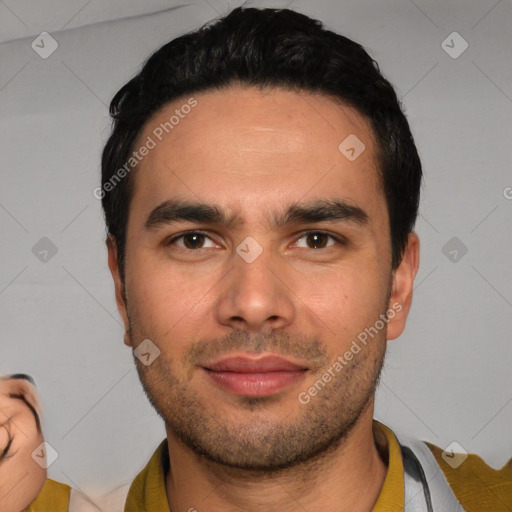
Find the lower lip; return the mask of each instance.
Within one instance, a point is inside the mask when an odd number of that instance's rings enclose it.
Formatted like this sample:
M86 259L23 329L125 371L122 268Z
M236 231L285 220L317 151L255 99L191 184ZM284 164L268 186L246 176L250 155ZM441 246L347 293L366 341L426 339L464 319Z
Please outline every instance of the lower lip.
M278 392L290 385L304 378L306 370L288 371L282 371L259 373L246 373L213 371L205 369L208 376L223 389L233 394L237 395L255 397L268 396Z

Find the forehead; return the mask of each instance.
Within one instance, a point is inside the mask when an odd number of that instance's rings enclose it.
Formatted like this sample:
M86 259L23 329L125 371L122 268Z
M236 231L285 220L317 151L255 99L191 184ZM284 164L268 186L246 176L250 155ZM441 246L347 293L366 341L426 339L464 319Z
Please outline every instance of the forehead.
M267 215L269 202L277 206L306 198L342 197L351 203L374 203L366 208L382 207L383 195L376 165L376 143L368 121L354 109L323 95L278 89L232 87L181 98L163 107L146 123L135 145L136 149L144 145L153 146L141 160L132 177L135 181L131 209L145 211L170 198L187 198L224 204L236 211L264 210Z

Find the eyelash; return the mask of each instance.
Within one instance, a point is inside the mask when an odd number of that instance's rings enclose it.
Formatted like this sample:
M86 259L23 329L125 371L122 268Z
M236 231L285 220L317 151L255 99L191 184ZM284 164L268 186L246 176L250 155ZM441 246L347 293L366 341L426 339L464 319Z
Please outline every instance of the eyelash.
M336 235L336 236L329 232L321 230L310 230L302 233L298 240L302 238L311 234L323 234L329 236L339 244L342 245L347 245L347 240L340 235ZM213 241L209 235L205 232L201 230L190 230L172 237L165 242L165 246L170 246L174 242L179 239L191 234L201 234ZM185 249L192 251L200 251L201 248L197 249ZM318 251L322 249L312 249Z

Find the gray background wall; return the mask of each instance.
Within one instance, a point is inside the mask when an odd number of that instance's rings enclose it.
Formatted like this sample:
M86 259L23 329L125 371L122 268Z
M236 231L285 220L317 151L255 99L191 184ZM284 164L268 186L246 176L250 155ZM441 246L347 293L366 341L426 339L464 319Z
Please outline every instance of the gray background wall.
M242 3L222 0L198 0L176 9L177 1L6 0L0 3L0 138L1 166L0 373L25 372L35 377L43 404L45 438L60 454L49 470L50 476L93 494L135 476L165 434L163 424L144 397L128 348L122 344L123 329L116 309L104 242L104 229L100 203L91 193L99 183L99 156L109 131L107 105L117 89L135 73L144 59L163 43ZM512 231L509 227L512 209L511 137L512 99L512 3L508 0L436 2L432 0L296 1L253 2L249 5L288 7L324 20L328 27L362 43L396 86L405 106L423 161L426 176L417 230L422 240L421 262L409 324L401 339L391 342L377 398L376 418L398 430L444 447L455 440L468 451L479 453L492 467L500 468L512 454L511 332L512 328ZM30 46L46 30L59 44L55 52L44 59Z

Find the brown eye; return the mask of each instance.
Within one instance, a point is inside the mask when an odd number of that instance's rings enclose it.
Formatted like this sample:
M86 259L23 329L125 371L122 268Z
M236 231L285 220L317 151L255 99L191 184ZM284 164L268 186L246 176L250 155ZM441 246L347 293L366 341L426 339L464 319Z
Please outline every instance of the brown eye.
M323 248L326 246L327 242L328 235L326 235L323 233L313 233L307 235L307 241L315 248Z
M212 241L211 247L215 246L215 245L209 236L199 231L191 231L174 237L168 241L166 245L170 246L175 245L183 249L195 250L199 249L208 248L203 246L206 240ZM182 243L177 243L178 240Z
M312 249L324 249L333 246L336 242L341 245L342 241L330 234L322 231L311 231L304 234L299 240L306 240L306 247L302 246L302 247ZM328 245L328 239L334 240L335 242Z
M205 236L201 234L194 233L192 234L188 234L183 236L183 242L185 246L189 249L196 249L201 247L204 242Z

